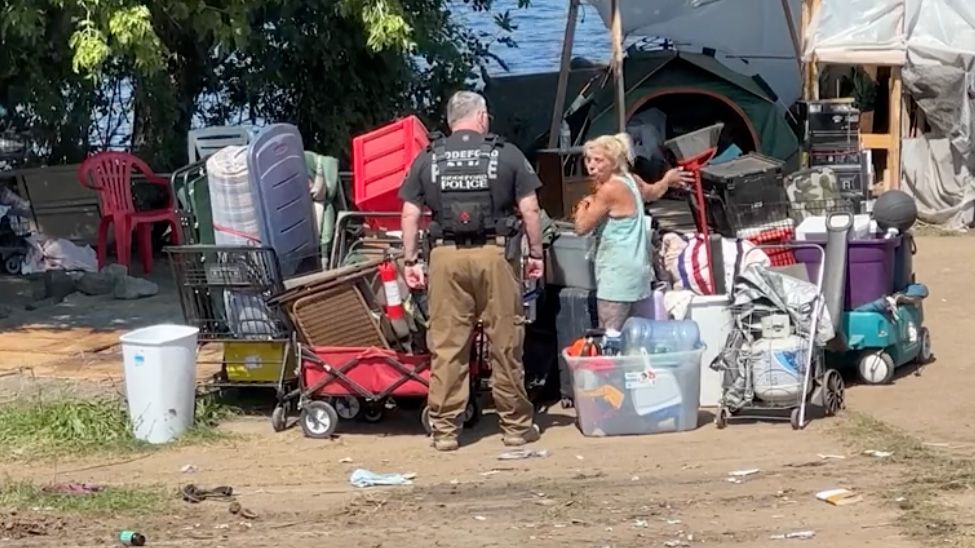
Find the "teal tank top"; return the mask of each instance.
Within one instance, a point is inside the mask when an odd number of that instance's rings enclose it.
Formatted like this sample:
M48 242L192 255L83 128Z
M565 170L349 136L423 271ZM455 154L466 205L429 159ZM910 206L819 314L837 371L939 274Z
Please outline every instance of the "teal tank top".
M598 299L622 302L636 302L651 296L652 272L648 248L647 231L642 208L643 201L636 183L630 175L624 175L620 177L632 194L636 204L636 212L632 217L618 218L608 217L602 221L595 232L596 240L595 262L594 266Z

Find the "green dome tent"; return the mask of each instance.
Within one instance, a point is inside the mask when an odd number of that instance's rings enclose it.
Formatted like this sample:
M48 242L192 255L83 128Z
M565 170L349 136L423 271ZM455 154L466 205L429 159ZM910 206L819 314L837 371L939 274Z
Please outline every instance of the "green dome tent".
M672 51L639 52L631 50L624 62L625 100L627 121L647 109L656 108L667 114L667 139L720 121L726 123L719 151L733 143L746 152L755 151L798 166L799 140L787 121L788 111L776 102L776 96L761 80L740 74L708 55ZM582 100L576 99L575 104L581 106L568 116L575 128L581 126L582 137L573 138L575 142L618 131L614 107L614 90L611 78L605 78L603 86L593 86Z

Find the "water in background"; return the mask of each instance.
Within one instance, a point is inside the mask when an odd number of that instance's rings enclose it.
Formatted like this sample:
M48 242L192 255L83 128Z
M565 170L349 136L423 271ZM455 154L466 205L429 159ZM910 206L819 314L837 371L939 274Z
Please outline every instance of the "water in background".
M494 52L505 61L510 72L505 72L504 68L492 61L490 69L492 75L546 72L558 70L568 7L566 0L532 0L532 6L527 9L517 9L517 0L496 0L492 12L474 12L460 0L452 0L457 4L453 14L472 29L494 36L501 32L493 20L494 14L509 9L513 21L518 27L513 36L519 47L509 48L501 44L495 44ZM579 11L579 21L576 29L573 51L573 57L585 57L594 61L607 61L611 50L610 36L596 10L586 4L581 4ZM131 142L131 113L127 113L103 145L115 149L127 149ZM92 128L92 143L98 146L103 140L110 122L108 118L103 118ZM127 101L131 90L123 85L122 94L123 101ZM194 127L202 126L202 120L198 117L194 121ZM264 120L258 120L257 124L262 125ZM229 120L231 125L237 121Z
M511 73L529 73L554 71L558 70L569 2L565 0L533 0L530 9L517 9L517 0L496 0L493 8L495 13L510 10L512 19L518 27L513 37L519 47L510 49L498 44L493 51L507 63ZM605 61L610 57L611 45L610 35L595 9L584 3L579 8L579 19L575 34L573 52L574 57L584 57L596 61ZM472 11L457 0L455 14L473 29L495 35L499 30L493 21L493 14ZM497 75L504 73L504 69L495 63L490 73Z

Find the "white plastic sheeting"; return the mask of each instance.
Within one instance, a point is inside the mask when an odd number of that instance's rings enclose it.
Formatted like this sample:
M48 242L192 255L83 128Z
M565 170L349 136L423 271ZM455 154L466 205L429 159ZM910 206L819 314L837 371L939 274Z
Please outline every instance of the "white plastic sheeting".
M972 222L975 208L975 178L969 166L964 163L947 139L931 139L923 137L915 139L903 139L902 144L903 168L902 189L915 197L920 220L954 230L963 229Z
M803 59L809 61L815 55L821 62L854 64L904 65L907 61L910 49L937 50L949 52L967 51L975 53L975 3L971 0L822 0L819 11L813 15L803 46Z
M801 81L793 44L780 0L620 0L620 11L624 35L662 37L678 42L680 49L698 50L704 47L714 48L720 61L734 70L747 75L759 74L777 94L783 104L789 105L801 96ZM596 9L609 29L612 21L611 0L584 0ZM801 0L789 0L795 27L799 33Z
M803 59L809 61L815 55L820 61L829 63L903 65L906 59L904 25L905 9L904 0L822 0L819 11L814 14L804 40Z

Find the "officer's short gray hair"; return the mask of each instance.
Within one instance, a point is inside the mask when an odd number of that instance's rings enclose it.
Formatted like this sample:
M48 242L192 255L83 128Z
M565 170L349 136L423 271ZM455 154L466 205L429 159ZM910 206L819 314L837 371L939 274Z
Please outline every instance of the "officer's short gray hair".
M466 91L459 91L452 95L448 102L446 112L448 126L453 127L457 122L471 117L481 110L487 110L486 101L484 97L476 92Z

